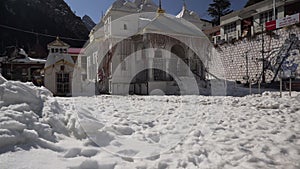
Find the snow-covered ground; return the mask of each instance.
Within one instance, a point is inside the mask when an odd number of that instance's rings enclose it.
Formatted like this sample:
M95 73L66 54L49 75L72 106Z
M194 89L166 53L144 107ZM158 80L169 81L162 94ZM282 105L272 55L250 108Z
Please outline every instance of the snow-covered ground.
M261 95L255 95L242 97L200 96L109 96L62 98L55 98L47 89L36 87L29 83L11 82L0 77L0 168L29 169L52 168L97 169L112 169L135 168L139 169L154 168L162 169L169 168L287 168L295 169L300 167L300 93L293 92L290 98L286 92L283 98L279 98L279 93L273 92L265 92Z

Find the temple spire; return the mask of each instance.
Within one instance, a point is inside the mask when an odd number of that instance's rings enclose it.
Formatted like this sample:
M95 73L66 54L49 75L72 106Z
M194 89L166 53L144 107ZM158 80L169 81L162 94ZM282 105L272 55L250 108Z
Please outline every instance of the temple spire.
M159 0L159 9L162 9L162 5L161 0Z
M183 8L186 9L187 5L186 4L186 0L183 0Z
M165 13L165 10L162 9L162 4L161 0L159 0L159 9L157 11L158 14L162 14Z

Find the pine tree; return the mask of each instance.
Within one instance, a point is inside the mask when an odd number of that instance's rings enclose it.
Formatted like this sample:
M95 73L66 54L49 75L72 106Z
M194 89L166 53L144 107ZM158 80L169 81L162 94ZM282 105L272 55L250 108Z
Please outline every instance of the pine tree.
M209 4L209 7L207 11L208 11L209 15L213 17L213 19L212 21L214 25L219 25L220 23L220 18L225 15L233 11L230 8L231 4L229 0L213 0L213 3Z

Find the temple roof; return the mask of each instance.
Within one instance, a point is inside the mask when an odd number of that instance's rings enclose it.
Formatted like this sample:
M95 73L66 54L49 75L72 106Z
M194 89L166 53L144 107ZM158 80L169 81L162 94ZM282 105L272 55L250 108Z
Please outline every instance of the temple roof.
M134 12L132 11L137 11L137 9L138 9L136 4L130 1L122 0L116 0L109 9L109 10L113 9L114 10L121 10L130 11Z
M127 0L116 0L107 11L106 13L111 10L127 11L132 12L155 12L158 8L158 6L151 0L136 0L132 2Z
M48 44L48 48L51 47L69 47L71 46L61 40L60 41L59 37L57 37L56 40Z
M188 36L205 37L205 34L201 31L200 31L198 27L192 24L187 21L201 21L200 17L194 12L187 9L185 4L180 14L177 15L177 17L167 14L156 14L159 7L151 0L135 0L131 2L124 0L116 0L111 7L115 8L118 7L118 10L127 9L123 6L129 5L127 6L136 6L140 11L137 10L135 13L139 15L138 28L137 27L138 33L144 33L139 31L143 30L145 34L146 33L152 33L156 32L165 33L169 33L175 35ZM103 23L96 26L93 30L92 34L95 35L94 38L99 38L104 34ZM148 14L147 11L152 11ZM99 35L96 36L97 32Z
M67 54L57 53L50 53L48 57L44 68L46 69L47 68L50 66L54 65L59 62L62 61L65 63L74 64L74 62L71 56L72 55Z
M126 1L124 0L116 0L111 6L111 8L115 9L122 8L124 4Z
M143 32L140 33L152 33L165 34L172 35L185 36L198 37L206 37L206 35L197 27L185 20L180 18L173 17L172 15L166 14L161 14L163 15L159 15L149 22L146 26L142 28Z
M139 7L139 12L156 12L158 8L158 6L151 0L144 0L144 1Z

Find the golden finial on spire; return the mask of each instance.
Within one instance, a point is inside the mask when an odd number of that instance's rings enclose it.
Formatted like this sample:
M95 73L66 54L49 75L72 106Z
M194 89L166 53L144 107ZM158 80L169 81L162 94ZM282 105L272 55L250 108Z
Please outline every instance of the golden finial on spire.
M162 9L162 4L161 0L159 0L159 9L157 11L158 14L162 14L165 13L165 10Z

